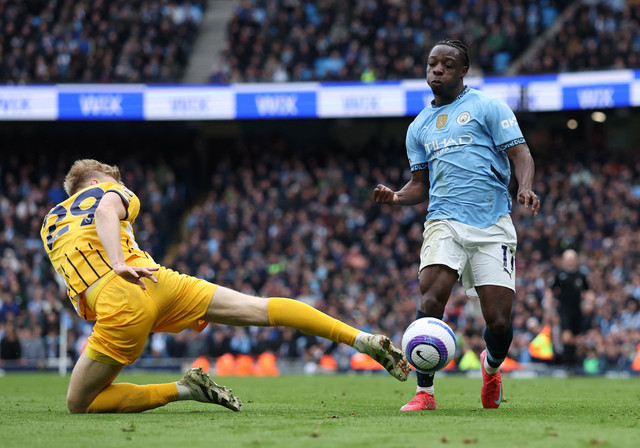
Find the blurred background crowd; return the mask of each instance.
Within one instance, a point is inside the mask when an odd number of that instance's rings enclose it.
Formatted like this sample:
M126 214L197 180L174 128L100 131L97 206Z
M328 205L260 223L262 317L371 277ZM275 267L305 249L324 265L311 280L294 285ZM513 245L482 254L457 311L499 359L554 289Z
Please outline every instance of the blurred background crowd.
M494 0L322 0L239 0L228 20L222 50L217 56L208 81L217 83L331 80L361 80L366 81L423 78L426 52L441 38L450 37L468 43L471 55L472 74L481 75L552 73L590 69L640 68L640 2L633 0L515 0L507 3ZM180 82L209 4L216 6L216 1L198 0L102 0L91 2L84 0L38 0L30 1L0 0L1 84L88 82L164 83Z
M361 80L423 78L425 55L435 42L446 36L468 42L472 55L472 64L476 72L488 74L505 72L509 62L519 57L535 39L551 26L558 15L570 2L548 0L538 1L518 0L514 2L484 1L455 1L439 0L387 1L365 0L346 2L336 2L244 0L236 10L228 27L228 43L223 74L214 73L214 77L233 82L331 80Z
M106 135L88 154L120 165L125 183L141 198L142 210L134 226L137 242L164 265L238 290L267 297L284 296L302 300L363 330L387 333L399 344L404 329L414 318L419 297L417 271L426 205L410 207L379 206L372 199L372 190L379 182L399 189L410 177L402 145L364 142L362 149L347 149L331 139L317 140L303 150L284 135L257 136L225 142L209 139L197 130L152 129L125 136L128 143L116 151ZM620 160L601 153L598 131L587 141L574 140L570 134L533 130L527 133L537 159L536 189L543 202L542 215L535 219L522 206L514 206L513 217L519 236L514 323L515 336L509 357L520 362L531 362L528 345L546 323L552 325L557 356L561 355L556 298L550 288L562 252L569 247L578 251L580 269L586 274L590 287L583 302L584 332L578 347L579 358L596 357L596 374L611 369L629 371L640 341L640 213L640 158ZM39 234L44 214L65 196L60 183L73 160L83 154L92 130L80 138L70 130L68 136L58 136L49 153L28 148L21 153L3 154L0 164L0 257L0 331L3 359L30 364L58 355L60 317L69 320L69 359L78 358L92 325L78 318L69 306L64 291L43 250ZM283 328L239 328L211 325L201 334L189 330L177 335L152 334L143 358L193 358L204 355L275 353L278 358L315 363L328 352L346 369L353 349ZM481 351L483 322L477 301L468 299L461 287L455 288L444 317L460 336L460 354ZM24 135L4 138L9 147L21 145ZM31 136L30 144L48 140L47 134Z
M205 0L186 1L102 0L88 2L84 0L44 0L22 1L0 0L0 47L2 51L0 83L57 83L84 82L169 83L179 79L187 63L202 17Z
M125 182L143 201L135 229L138 243L164 265L239 290L265 296L286 296L305 301L364 330L388 333L398 344L405 326L414 319L418 297L417 268L425 206L394 208L374 204L370 191L380 182L398 189L410 178L399 131L395 144L364 140L357 146L326 138L300 143L289 139L286 131L259 137L244 135L221 143L193 127L171 124L150 128L44 125L19 132L3 126L3 148L0 155L0 363L44 366L46 359L58 356L60 319L66 319L69 329L68 357L76 360L92 327L71 313L63 288L44 253L39 234L43 216L65 196L60 183L73 160L89 155L121 166ZM239 0L226 24L225 43L208 81L215 83L333 80L383 80L423 78L425 53L442 37L460 38L470 46L472 75L528 74L640 67L640 2L633 0L515 0L507 3L494 0L321 0ZM524 129L537 163L536 188L544 203L540 218L534 219L516 205L513 215L519 234L517 291L514 309L515 336L509 357L525 363L531 360L527 345L549 323L557 354L561 358L557 301L550 287L564 249L575 249L590 286L583 301L584 331L577 346L581 360L590 360L590 373L630 369L640 342L640 233L640 158L607 154L609 142L598 132L580 137L537 129ZM205 16L216 0L46 0L28 1L0 0L0 84L77 83L175 83L181 81ZM143 357L160 359L274 352L282 359L297 359L312 363L328 352L346 367L351 349L284 329L236 328L211 325L204 333L152 334ZM483 321L477 303L455 288L445 316L460 336L461 352L481 350Z
M424 57L435 42L445 37L463 40L470 48L472 73L478 75L504 75L511 65L511 73L551 73L589 69L640 68L638 56L640 30L638 2L621 0L607 1L519 0L504 2L493 0L421 0L401 1L395 0L321 1L293 1L243 0L234 12L227 31L228 41L221 63L211 76L217 82L296 81L321 80L359 80L368 81L392 79L424 78Z

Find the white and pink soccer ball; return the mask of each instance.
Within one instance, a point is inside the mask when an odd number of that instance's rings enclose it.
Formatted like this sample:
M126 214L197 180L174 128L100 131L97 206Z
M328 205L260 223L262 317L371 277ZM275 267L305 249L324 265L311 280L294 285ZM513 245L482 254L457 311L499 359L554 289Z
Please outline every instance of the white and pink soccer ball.
M432 373L442 369L453 359L456 351L456 338L454 333L450 327L442 320L430 317L426 317L418 319L409 325L405 331L402 340L402 349L411 365L419 372L424 373Z

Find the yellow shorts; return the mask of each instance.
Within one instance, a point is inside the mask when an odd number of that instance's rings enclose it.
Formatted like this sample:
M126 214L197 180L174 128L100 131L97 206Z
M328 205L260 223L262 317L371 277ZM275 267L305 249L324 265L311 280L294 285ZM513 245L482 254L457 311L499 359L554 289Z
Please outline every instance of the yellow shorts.
M145 258L130 259L127 264L135 266L159 266L159 270L154 273L158 283L145 279L146 290L121 278L112 271L102 278L87 297L87 303L90 309L96 313L96 321L92 334L88 337L87 353L92 359L110 364L128 365L133 363L141 354L146 344L150 332L162 332L177 333L187 328L202 331L208 323L201 319L205 314L217 286L201 279L178 273L172 270L158 265ZM114 361L109 363L109 357Z

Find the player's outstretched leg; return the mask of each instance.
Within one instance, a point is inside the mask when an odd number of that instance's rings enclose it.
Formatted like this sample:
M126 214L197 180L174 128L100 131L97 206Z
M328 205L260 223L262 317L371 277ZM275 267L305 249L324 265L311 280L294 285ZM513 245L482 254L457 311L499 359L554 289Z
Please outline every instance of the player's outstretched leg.
M191 398L200 402L216 404L223 406L234 411L240 411L241 404L237 397L232 396L231 390L217 384L199 367L188 370L180 381L177 382L178 386L183 386L189 389L191 393Z
M489 374L485 369L485 360L487 356L486 349L482 351L480 358L482 373L482 379L481 400L484 408L498 408L502 400L503 391L500 370L493 374Z
M435 410L437 405L435 400L434 395L428 393L424 391L418 391L415 397L406 404L399 409L402 411L414 411L431 410Z
M366 353L378 362L393 376L401 381L406 381L410 370L409 363L401 350L394 346L387 336L377 334L373 335L361 331L314 308L306 303L286 298L272 297L267 300L257 297L250 296L230 289L218 286L205 315L205 319L211 322L221 323L229 325L254 325L285 326L297 329L303 333L309 335L322 337L338 343L343 343L353 347L361 353Z
M360 352L370 356L379 363L393 376L401 381L406 381L411 368L403 352L394 345L387 336L363 332L312 307L302 302L285 298L270 298L268 302L268 312L269 326L288 326L297 329L306 334L323 337L333 341L350 345ZM256 299L249 298L250 303Z
M380 334L369 334L361 333L356 339L354 347L363 353L365 353L371 357L384 367L391 375L401 381L406 381L411 370L410 366L403 352L393 344L387 336Z

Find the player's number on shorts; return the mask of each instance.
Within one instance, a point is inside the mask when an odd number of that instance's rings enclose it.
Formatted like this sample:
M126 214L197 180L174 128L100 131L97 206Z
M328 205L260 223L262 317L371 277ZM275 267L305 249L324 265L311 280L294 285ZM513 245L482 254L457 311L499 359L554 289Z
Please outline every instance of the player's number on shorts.
M503 267L509 274L510 276L513 272L515 267L515 257L512 250L509 249L507 245L502 245L503 255ZM509 256L510 254L510 261L508 261Z
M48 227L47 242L48 249L51 250L55 241L69 230L69 224L57 229L58 223L62 220L70 213L74 216L84 216L80 224L81 227L89 225L93 223L95 212L104 193L102 189L97 187L85 191L78 195L69 208L59 205L52 210L45 218L44 223L48 222L50 216L57 216L57 219ZM86 208L81 207L82 203L89 198L95 199L90 207Z

